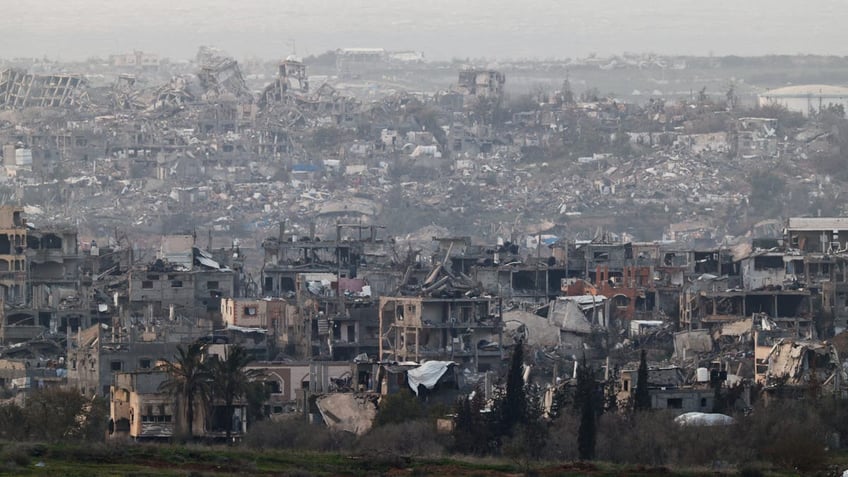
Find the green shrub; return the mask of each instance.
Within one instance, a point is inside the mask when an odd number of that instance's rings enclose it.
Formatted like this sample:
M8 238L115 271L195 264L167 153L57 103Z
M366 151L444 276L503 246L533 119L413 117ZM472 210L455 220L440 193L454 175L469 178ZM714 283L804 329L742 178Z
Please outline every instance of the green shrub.
M254 424L246 435L243 442L246 446L256 449L290 449L324 451L339 451L350 447L354 437L342 432L331 431L322 425L310 424L304 419L299 417L280 421L262 421Z
M444 447L440 441L441 437L437 434L433 423L424 419L420 420L389 424L385 424L381 426L372 428L366 435L360 437L356 445L356 450L371 455L378 454L404 456L432 456L444 454Z
M747 466L742 468L739 472L739 477L764 477L764 472L758 468Z
M0 453L0 461L7 464L11 464L20 467L25 467L29 465L31 461L31 446L26 444L13 444L3 449L2 453Z
M552 421L550 425L548 443L545 445L543 457L547 460L556 461L573 461L578 459L577 432L579 425L579 418L571 413L566 412Z
M377 415L374 422L375 427L391 424L401 423L418 419L424 416L424 411L421 405L411 391L404 388L400 392L384 396L379 404Z
M750 415L740 419L735 427L736 449L740 454L736 456L736 462L747 462L753 460L760 460L772 463L784 468L803 471L811 470L821 465L826 456L826 438L828 431L828 426L819 414L814 402L781 400L757 406Z

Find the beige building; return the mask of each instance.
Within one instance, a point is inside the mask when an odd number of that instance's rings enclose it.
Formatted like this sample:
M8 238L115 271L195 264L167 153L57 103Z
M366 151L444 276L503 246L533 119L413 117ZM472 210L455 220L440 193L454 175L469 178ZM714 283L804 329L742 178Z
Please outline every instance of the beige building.
M290 304L285 299L273 298L256 299L244 298L223 298L221 302L221 314L223 322L227 327L256 328L267 330L270 334L269 338L275 341L277 345L283 347L301 338L303 334L305 325L300 318L297 306Z
M110 414L109 430L112 437L127 436L135 439L144 438L169 438L175 434L176 410L175 401L171 395L159 392L158 388L165 378L165 374L157 371L149 370L136 372L120 373L116 375L114 383L111 387Z
M503 351L501 346L502 326L499 316L495 312L496 298L488 298L380 297L379 306L380 335L385 338L379 342L379 355L381 360L413 361L428 360L449 360L470 365L474 369L485 371L496 367L502 358Z
M221 312L224 323L229 326L256 328L272 330L288 326L289 319L296 315L296 307L289 305L286 300L270 298L262 299L236 298L223 298L221 302Z
M167 378L167 374L157 370L117 373L111 389L109 433L112 438L126 437L151 440L171 438L185 421L185 406L178 406L174 395L160 390L160 386ZM234 413L231 421L227 422L224 406L215 402L210 409L204 407L202 400L198 398L194 408L194 416L192 430L193 436L211 439L224 437L228 425L234 438L239 438L247 431L247 407L243 400L234 403Z
M20 303L25 302L25 290L27 265L25 252L27 244L27 237L28 229L23 214L23 207L5 205L0 207L0 287L5 302Z

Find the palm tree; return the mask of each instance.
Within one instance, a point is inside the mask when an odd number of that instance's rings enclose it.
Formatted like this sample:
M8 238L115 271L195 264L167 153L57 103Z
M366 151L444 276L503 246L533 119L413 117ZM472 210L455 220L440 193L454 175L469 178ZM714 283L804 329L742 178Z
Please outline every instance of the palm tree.
M168 373L168 378L160 384L159 390L170 392L183 402L186 410L187 427L189 439L193 438L194 408L197 397L205 397L209 390L211 379L209 368L204 359L206 352L206 345L195 341L186 348L178 345L176 354L173 361L166 360L158 368Z
M259 378L263 374L258 370L246 370L246 366L253 360L245 348L238 344L228 347L225 358L216 357L211 360L209 368L212 379L212 395L224 401L224 405L227 442L231 437L233 416L234 412L234 401L245 396L248 392L251 382Z

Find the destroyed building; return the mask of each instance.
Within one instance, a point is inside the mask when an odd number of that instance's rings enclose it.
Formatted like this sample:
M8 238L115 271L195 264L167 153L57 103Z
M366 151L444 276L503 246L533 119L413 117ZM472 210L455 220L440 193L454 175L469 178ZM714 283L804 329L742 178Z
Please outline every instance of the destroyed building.
M234 297L234 286L235 274L229 267L223 266L213 259L211 254L195 246L195 238L193 234L162 236L162 243L156 260L151 263L136 266L130 271L128 279L128 312L152 317L173 317L178 314L185 316L200 317L220 323L221 298Z
M825 342L806 340L763 330L757 333L755 354L757 355L756 382L764 386L766 393L775 397L791 397L807 394L811 391L825 395L845 397L846 372L833 345Z
M170 359L176 354L178 345L184 346L210 334L213 326L186 320L164 321L128 318L116 321L114 326L98 325L79 331L69 337L67 382L70 386L77 389L86 396L109 396L110 386L119 372L151 372L162 359Z
M263 363L277 372L267 415L278 416L292 409L318 412L304 395L343 392L339 409L373 411L371 398L356 395L409 389L409 373L429 362L443 362L445 384L459 384L473 371L500 370L509 343L520 338L532 348L539 376L563 378L576 357L624 359L641 347L661 352L686 373L686 381L660 384L654 406L698 410L712 406L702 383L689 374L718 357L744 381L768 374L769 361L784 355L771 349L789 342L815 367L823 354L820 342L848 327L844 224L840 218L793 218L766 242L755 226L752 238L743 236L756 209L750 179L765 169L793 185L781 211L804 214L807 206L835 209L845 190L834 175L808 170L819 150L833 151L837 132L811 119L800 130L781 121L691 98L652 97L644 106L619 97L576 97L571 91L535 92L515 107L504 103L506 78L527 65L459 71L458 85L446 92L456 65L424 66L410 74L386 71L417 57L374 49L336 51L337 76L307 76L308 59L241 63L217 50L202 48L194 62L169 63L136 51L110 60L119 70L105 73L95 64L34 66L32 75L16 68L0 70L0 126L6 203L23 203L2 214L0 273L4 302L0 378L24 386L68 384L101 396L120 372L148 373L156 359L172 357L175 346L199 339L214 343L242 343L259 359L300 361ZM120 387L151 395L152 410L135 408L136 421L162 424L172 412L165 397L126 381ZM798 364L796 386L838 379L833 359L824 375ZM323 418L347 429L364 430L355 412L342 419L325 397ZM417 243L409 239L423 223L447 227ZM192 228L211 231L208 246L201 248L192 234L172 235ZM212 250L212 232L229 246ZM403 90L429 72L436 78ZM621 236L594 232L598 227L614 228ZM387 237L375 223L392 223Z
M485 292L501 297L508 302L545 304L560 294L560 282L567 274L567 269L563 255L556 258L551 250L556 250L557 245L545 246L541 244L536 247L536 253L519 254L519 245L506 241L502 241L494 245L472 245L470 237L441 237L433 239L439 243L439 256L450 253L448 262L454 275L466 274L480 285Z
M777 155L778 151L778 139L776 133L777 120L772 118L739 118L737 125L737 143L736 147L737 157L744 159L749 159L759 157L773 157Z
M110 409L109 438L124 438L129 437L135 440L162 440L171 438L177 434L177 422L185 422L185 418L179 418L185 407L174 400L173 395L160 389L168 374L159 370L146 370L142 371L116 373L114 383L110 387ZM196 436L207 439L224 438L228 430L233 438L241 438L247 430L247 406L243 399L237 399L233 405L233 418L229 423L223 404L215 402L208 404L199 396L195 407L192 431Z
M656 251L652 254L643 251L634 255L634 245L630 243L605 243L599 241L582 244L570 244L567 252L568 278L561 280L561 291L567 295L597 294L607 297L611 300L609 319L618 326L634 319L650 319L656 311L663 309L663 302L656 287L654 276L660 264L651 258L657 256Z
M259 104L262 108L269 104L279 103L294 100L290 95L305 95L309 93L309 82L306 70L306 66L296 57L291 56L280 63L278 70L277 78L263 90L262 94L259 100Z
M775 322L807 334L816 334L813 324L814 301L810 290L792 285L793 281L784 282L784 255L772 253L756 253L741 260L741 287L735 289L728 286L727 277L720 278L716 276L704 277L686 286L680 295L681 302L680 327L686 329L708 328L717 332L726 326L740 322L752 316L764 315Z
M321 240L314 236L287 235L281 223L279 236L266 239L263 243L265 258L262 270L262 291L267 296L287 298L298 307L299 316L288 325L306 333L286 333L290 340L282 344L291 352L307 356L330 353L336 359L350 359L363 353L373 356L377 350L378 334L377 311L373 297L393 286L391 275L383 273L377 265L386 260L383 249L386 244L377 238L378 226L365 226L337 224L335 241ZM358 239L342 240L342 230L355 230L360 234ZM365 238L361 234L367 231L369 235Z
M4 269L2 282L4 307L0 327L0 340L6 344L18 343L37 338L46 334L61 335L108 319L109 304L110 298L99 284L94 283L96 277L104 271L99 267L107 262L101 261L97 247L86 244L85 250L79 245L77 232L74 228L66 226L54 226L41 229L28 224L22 207L4 206L0 210L0 221L5 229L0 234L0 267Z
M216 100L223 97L231 97L240 102L254 102L253 94L247 86L237 62L233 59L217 49L208 47L201 47L197 54L197 62L200 66L197 76L204 91L202 97L207 100Z
M789 218L786 230L786 240L790 249L800 251L792 258L791 271L793 277L806 286L820 291L823 309L831 320L836 333L847 328L848 322L848 280L845 273L846 258L845 251L848 246L845 221L841 218Z
M468 68L459 72L457 87L458 91L464 94L468 97L479 99L483 98L499 100L503 94L503 89L505 82L505 75L501 72L493 70Z
M382 296L379 305L380 333L380 360L406 361L437 360L453 360L478 371L497 369L503 357L502 338L502 324L495 297Z
M60 108L77 107L86 100L85 81L80 75L66 74L59 74L43 75L28 73L23 70L12 68L2 68L0 72L0 109L18 109L36 107Z
M311 397L337 392L366 391L357 385L358 375L352 380L352 370L356 365L346 361L296 361L290 362L268 361L257 361L249 364L248 369L261 373L262 379L270 395L263 407L263 413L274 420L293 413L309 414L310 409L309 403ZM364 380L370 379L363 376Z
M690 383L684 370L678 367L649 367L647 388L651 401L651 409L668 409L678 413L695 412L713 412L714 408L715 390L711 387L708 379L709 373L706 368L702 368L697 377L698 381L694 383ZM617 397L619 403L630 403L634 400L638 369L625 369L620 372L619 391Z

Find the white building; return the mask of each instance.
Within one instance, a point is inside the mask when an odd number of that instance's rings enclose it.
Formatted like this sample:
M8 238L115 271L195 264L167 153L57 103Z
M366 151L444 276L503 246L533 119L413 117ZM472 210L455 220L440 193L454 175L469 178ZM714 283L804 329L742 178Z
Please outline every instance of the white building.
M760 107L776 104L780 105L791 111L799 112L806 116L811 112L818 112L830 105L841 105L848 111L848 88L839 86L823 85L798 85L769 90L758 95L758 103Z

